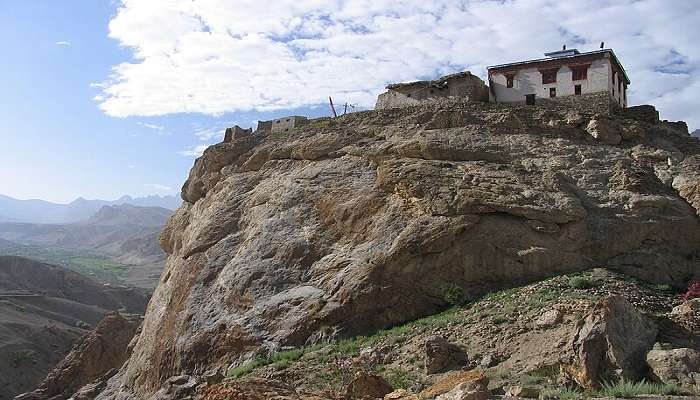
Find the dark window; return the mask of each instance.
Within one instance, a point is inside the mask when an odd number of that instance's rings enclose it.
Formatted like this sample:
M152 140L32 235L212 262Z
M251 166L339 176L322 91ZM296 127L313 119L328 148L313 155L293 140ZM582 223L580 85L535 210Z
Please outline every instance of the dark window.
M546 70L542 70L541 72L542 76L542 82L543 84L554 83L556 82L557 73L558 69L550 69Z
M429 92L432 94L434 93L434 90L431 89Z
M572 80L576 81L577 80L583 80L587 79L587 71L588 67L586 66L578 66L576 67L571 67L572 71Z
M575 85L574 87L575 91L575 95L581 95L582 91L581 90L581 85Z
M408 92L407 97L411 97L411 93L409 93Z
M514 75L510 74L508 75L506 75L506 84L507 88L513 88L514 82Z
M286 119L286 122L289 122L290 120L291 119Z
M556 97L556 88L550 88L549 91L549 97L552 98Z
M526 100L526 104L529 105L535 105L535 94L527 94L526 96L525 94Z

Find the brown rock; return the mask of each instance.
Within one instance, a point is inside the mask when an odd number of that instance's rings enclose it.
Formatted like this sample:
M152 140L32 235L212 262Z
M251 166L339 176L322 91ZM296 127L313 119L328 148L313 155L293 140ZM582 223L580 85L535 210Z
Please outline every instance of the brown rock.
M540 393L538 389L531 387L516 385L518 386L513 386L509 388L505 395L506 397L525 398L538 398Z
M346 398L351 400L360 399L371 399L371 400L384 398L386 394L390 393L394 390L389 383L381 376L361 372L357 374L350 383L347 389Z
M425 366L427 374L432 374L458 368L467 364L468 360L464 351L458 346L448 342L445 338L438 336L432 336L427 339L425 343Z
M619 129L616 123L604 118L600 119L592 119L587 126L586 130L588 133L599 141L606 144L615 145L620 143L622 139Z
M437 381L437 382L420 392L419 397L421 399L432 399L440 395L448 393L462 384L466 384L473 388L486 388L488 384L488 379L481 371L475 370L471 370L469 371L457 371L451 372Z
M690 391L700 391L700 351L694 349L684 348L669 348L657 343L651 351L647 354L646 359L653 375L661 382L665 384L676 384Z
M561 311L555 308L547 311L540 315L535 322L535 326L538 328L547 328L555 325L562 321L562 315Z
M658 331L654 323L638 311L624 297L613 295L600 300L578 325L577 330L568 345L573 355L570 359L566 360L562 368L563 372L586 389L598 389L603 382L614 381L623 378L633 381L643 378L645 367L645 355L652 347Z
M394 391L385 395L383 400L419 400L418 396L407 391L408 390L402 389L398 389Z

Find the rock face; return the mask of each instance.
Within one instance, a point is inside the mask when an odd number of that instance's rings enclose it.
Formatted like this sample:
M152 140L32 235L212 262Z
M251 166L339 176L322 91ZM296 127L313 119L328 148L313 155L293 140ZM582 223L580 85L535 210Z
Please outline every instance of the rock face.
M574 356L563 368L565 373L583 387L589 389L599 388L602 383L616 381L622 378L632 381L637 381L643 378L646 371L645 356L652 347L656 338L658 330L654 323L638 311L622 296L610 296L599 301L586 317L580 322L578 331L573 337L569 346Z
M138 319L127 320L117 312L109 312L94 329L82 337L75 345L71 351L49 374L36 391L16 397L20 400L38 400L49 399L54 400L67 399L83 386L111 371L120 368L129 355L128 346L140 323Z
M154 394L170 377L243 363L257 351L268 352L283 346L367 333L446 308L445 287L458 287L468 299L491 290L603 265L654 282L681 286L699 274L700 224L696 213L697 173L686 160L700 156L700 142L646 122L614 117L617 126L636 125L646 133L612 145L597 141L584 130L594 116L581 111L580 118L571 118L569 108L544 108L471 102L445 101L418 107L356 113L331 120L314 121L286 135L255 134L212 146L196 162L182 191L184 202L162 232L160 243L170 257L152 299L133 354L100 398L146 398Z
M668 348L658 343L646 356L646 360L653 375L661 382L667 384L675 384L685 388L691 391L700 391L700 351L694 349L684 348Z

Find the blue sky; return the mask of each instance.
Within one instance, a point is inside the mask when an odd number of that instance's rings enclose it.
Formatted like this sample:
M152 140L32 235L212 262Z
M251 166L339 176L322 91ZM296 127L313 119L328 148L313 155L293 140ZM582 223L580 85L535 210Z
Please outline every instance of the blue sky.
M615 50L631 76L630 103L653 103L661 110L662 118L687 120L692 129L700 127L700 117L696 111L700 93L700 48L694 39L700 35L700 12L695 1L674 0L672 8L662 0L624 1L593 0L585 2L588 13L580 13L581 3L544 0L485 1L361 0L277 0L272 8L267 1L237 0L0 0L0 122L0 194L65 202L79 197L112 199L122 195L177 194L198 151L220 139L224 127L236 124L246 127L257 121L288 114L327 115L326 97L331 94L337 103L347 101L369 107L387 82L438 76L466 68L483 77L486 65L540 57L542 52L568 44L583 50L595 49L602 40Z

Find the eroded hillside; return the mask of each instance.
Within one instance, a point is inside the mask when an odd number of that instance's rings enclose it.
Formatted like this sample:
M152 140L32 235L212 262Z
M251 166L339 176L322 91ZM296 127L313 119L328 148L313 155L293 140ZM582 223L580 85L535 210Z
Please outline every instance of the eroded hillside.
M690 137L680 124L654 123L647 118L607 117L565 107L533 107L449 101L413 108L355 113L332 120L323 119L286 134L255 134L212 146L196 162L183 189L184 202L161 234L161 244L169 257L131 356L99 398L149 398L169 379L183 374L200 377L209 371L245 364L253 356L278 351L283 346L296 346L367 333L438 312L446 307L445 289L458 288L470 299L491 291L600 266L656 283L680 287L700 277L700 194L699 185L700 141Z

